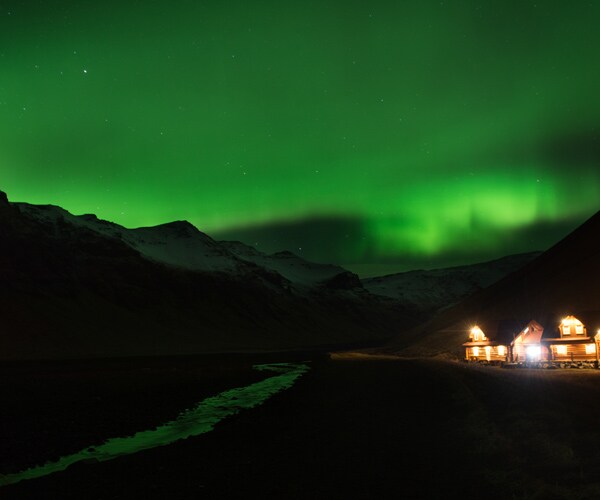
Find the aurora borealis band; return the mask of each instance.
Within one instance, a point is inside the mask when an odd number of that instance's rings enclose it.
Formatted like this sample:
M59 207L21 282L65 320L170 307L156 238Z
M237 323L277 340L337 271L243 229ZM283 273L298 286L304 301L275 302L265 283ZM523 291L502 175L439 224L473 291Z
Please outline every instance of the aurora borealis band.
M291 250L313 260L336 262L363 273L463 263L548 247L600 208L600 62L600 3L585 1L302 1L206 1L52 2L8 0L0 8L0 187L12 200L58 204L74 213L91 213L132 228L185 218L215 238L236 238L265 251Z

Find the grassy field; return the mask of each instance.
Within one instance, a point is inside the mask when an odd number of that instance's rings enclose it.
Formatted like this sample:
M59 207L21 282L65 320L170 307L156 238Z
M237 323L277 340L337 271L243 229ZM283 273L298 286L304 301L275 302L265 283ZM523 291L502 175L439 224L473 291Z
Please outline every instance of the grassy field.
M589 370L507 370L449 362L349 356L313 357L310 370L292 388L273 397L261 406L224 420L209 434L102 463L79 463L60 473L1 488L0 498L113 499L143 496L150 498L361 498L508 498L523 499L600 498L600 372ZM26 367L2 367L3 410L0 417L1 472L11 472L98 443L104 439L154 427L207 396L269 376L250 369L253 362L290 361L239 356L196 359L79 364Z

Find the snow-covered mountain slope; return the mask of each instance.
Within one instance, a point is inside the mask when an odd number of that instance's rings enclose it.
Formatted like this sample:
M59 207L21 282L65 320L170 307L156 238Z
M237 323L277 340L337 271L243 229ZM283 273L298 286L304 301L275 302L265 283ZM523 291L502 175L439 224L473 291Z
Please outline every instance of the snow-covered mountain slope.
M25 203L15 203L21 212L47 225L54 226L65 221L77 227L87 229L107 237L119 239L148 259L180 268L198 271L221 272L236 276L256 272L257 268L267 270L273 278L273 272L282 277L280 283L289 289L289 280L295 290L300 291L319 285L328 285L339 288L362 287L358 277L339 266L311 263L290 252L283 252L267 255L243 243L231 241L217 242L187 221L177 221L156 226L131 229L98 218L92 214L76 216L58 206L48 205L33 205Z
M424 312L432 312L452 305L480 290L489 286L535 259L541 252L529 253L507 256L500 259L472 265L430 270L418 270L362 280L363 285L370 293L394 298L406 306Z
M222 241L222 245L233 254L245 261L254 263L260 266L278 273L293 283L298 286L312 287L318 285L330 283L333 279L345 277L350 285L354 282L354 286L361 287L360 280L353 274L339 266L327 264L320 264L307 261L289 251L283 251L268 255L238 241Z
M76 216L59 207L51 205L33 205L25 203L15 203L21 212L41 222L55 225L61 221L66 221L78 227L82 227L112 238L118 238L147 258L160 263L192 270L231 273L242 273L246 264L217 242L188 222L184 221L177 221L156 226L129 229L114 223L99 219L95 215L91 214Z

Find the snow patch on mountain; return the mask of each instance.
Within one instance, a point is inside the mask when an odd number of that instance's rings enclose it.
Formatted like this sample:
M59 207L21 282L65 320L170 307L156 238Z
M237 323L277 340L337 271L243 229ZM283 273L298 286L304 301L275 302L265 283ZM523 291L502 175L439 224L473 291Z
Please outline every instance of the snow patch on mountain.
M541 251L504 257L500 259L477 264L430 270L418 270L361 280L364 287L371 293L393 298L407 306L425 312L434 311L454 304L478 291L491 285L507 275L522 267L541 254Z
M241 271L240 267L245 267L241 261L211 238L186 221L177 221L156 226L131 229L98 218L92 214L76 216L59 207L51 205L40 206L23 203L17 203L18 208L24 213L43 223L56 225L60 220L67 221L77 227L82 227L108 237L120 239L145 257L158 262L191 270L233 273Z
M87 229L111 238L118 238L147 258L157 262L186 269L200 271L221 272L236 276L259 271L270 281L275 282L281 281L283 287L288 280L299 290L330 283L333 288L349 288L361 285L357 277L341 267L333 265L311 263L292 253L286 251L268 255L240 242L234 241L217 242L187 221L177 221L155 226L129 229L117 224L103 220L92 214L74 215L58 206L48 205L33 205L25 203L15 203L21 212L47 226L56 228L61 221L65 221L77 227ZM345 277L344 281L339 276Z
M307 261L289 251L283 251L268 255L257 250L239 241L223 241L219 243L239 258L276 272L283 276L296 285L311 287L321 284L325 284L329 282L337 276L351 273L345 269L339 266L328 264L320 264ZM360 282L356 279L356 283L360 288Z

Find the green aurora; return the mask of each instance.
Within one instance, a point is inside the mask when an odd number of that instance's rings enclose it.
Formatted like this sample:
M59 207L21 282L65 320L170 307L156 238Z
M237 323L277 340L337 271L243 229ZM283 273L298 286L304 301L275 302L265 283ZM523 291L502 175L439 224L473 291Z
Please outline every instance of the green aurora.
M392 2L324 1L24 2L8 0L0 13L0 186L12 200L58 204L74 213L91 213L132 228L185 218L215 238L240 239L265 251L288 249L318 261L334 261L364 274L469 262L524 251L545 249L598 210L600 191L600 62L600 2L517 1L430 1Z

